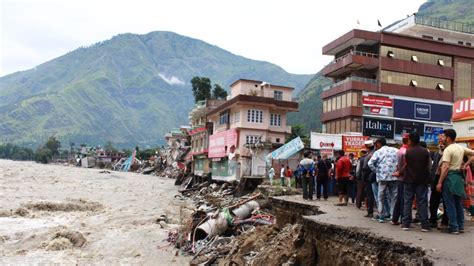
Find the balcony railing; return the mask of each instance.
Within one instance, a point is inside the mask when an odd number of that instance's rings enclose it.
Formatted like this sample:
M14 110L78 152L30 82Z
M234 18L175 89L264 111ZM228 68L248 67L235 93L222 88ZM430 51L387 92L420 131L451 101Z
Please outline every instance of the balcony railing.
M374 84L378 84L378 80L374 79L362 78L363 77L350 76L345 79L338 82L332 84L323 88L323 91L325 91L343 84L349 82L353 81L357 81L367 83Z
M418 15L415 15L415 23L421 25L437 28L442 29L454 31L471 34L474 34L474 24L465 23L454 21L447 20L439 18L430 17Z
M374 53L370 53L358 51L352 51L348 53L335 59L328 64L328 65L336 63L351 55L364 56L366 57L377 58L379 57L379 55Z

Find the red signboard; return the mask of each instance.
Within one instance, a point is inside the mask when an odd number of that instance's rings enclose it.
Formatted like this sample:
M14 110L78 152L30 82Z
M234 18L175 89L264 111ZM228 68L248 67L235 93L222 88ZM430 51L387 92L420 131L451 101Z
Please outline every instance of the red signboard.
M459 100L454 103L452 120L454 121L469 120L474 120L474 98L470 98L472 99L467 99Z
M209 137L209 141L208 158L219 158L224 157L230 152L237 147L238 134L236 129L232 129L214 134Z
M389 98L380 97L372 96L363 96L363 105L368 106L375 106L380 107L393 108L393 100Z
M353 154L357 156L358 152L362 149L365 149L365 142L370 137L366 136L342 136L342 148L345 152L346 153L355 153Z

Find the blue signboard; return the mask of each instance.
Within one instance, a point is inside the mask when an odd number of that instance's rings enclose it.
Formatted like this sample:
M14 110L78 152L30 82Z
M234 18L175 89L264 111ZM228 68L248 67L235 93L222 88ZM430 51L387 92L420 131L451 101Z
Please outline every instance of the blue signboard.
M304 144L299 136L281 147L270 154L271 158L279 160L286 159L287 159L291 156L304 148Z
M419 102L398 99L394 99L394 117L408 119L428 121L450 123L452 114L452 105L436 104L435 103Z
M438 140L439 134L441 134L443 132L443 128L442 127L426 126L425 128L424 137L424 141L428 143L431 143L438 144Z

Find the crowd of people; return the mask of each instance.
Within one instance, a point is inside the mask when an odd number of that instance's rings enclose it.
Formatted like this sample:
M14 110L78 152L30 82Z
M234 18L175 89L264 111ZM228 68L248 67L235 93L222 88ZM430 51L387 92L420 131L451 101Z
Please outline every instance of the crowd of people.
M412 223L421 223L421 231L427 232L435 228L454 234L464 233L464 208L474 218L474 185L473 181L474 159L474 151L456 143L456 131L452 129L446 129L439 136L438 151L430 152L425 142L420 141L419 133L413 132L402 136L402 146L398 148L388 145L386 139L369 140L365 142L365 148L360 151L356 157L353 153L347 155L341 150L336 152L335 160L317 155L314 159L312 153L308 152L293 171L287 166L281 165L280 180L280 186L290 186L293 177L297 188L302 188L304 200L322 199L327 200L330 195L338 195L338 201L337 206L347 206L350 200L360 210L364 205L367 212L366 217L371 218L381 223L389 222L393 225L399 225L405 231L410 230ZM272 183L275 172L272 168L269 173ZM413 212L416 208L415 218L413 220ZM442 202L442 213L439 209Z

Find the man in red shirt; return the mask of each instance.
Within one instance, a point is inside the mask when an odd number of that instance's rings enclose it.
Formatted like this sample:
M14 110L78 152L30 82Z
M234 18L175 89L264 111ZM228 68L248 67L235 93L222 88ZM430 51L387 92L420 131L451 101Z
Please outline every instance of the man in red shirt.
M349 158L344 155L344 150L337 151L336 174L336 178L339 195L339 203L335 206L347 206L348 198L348 191L349 181L351 177L350 173L352 168L352 164Z

